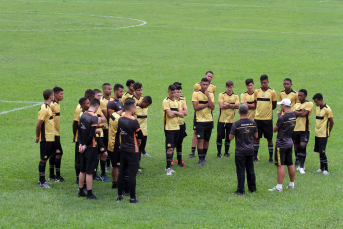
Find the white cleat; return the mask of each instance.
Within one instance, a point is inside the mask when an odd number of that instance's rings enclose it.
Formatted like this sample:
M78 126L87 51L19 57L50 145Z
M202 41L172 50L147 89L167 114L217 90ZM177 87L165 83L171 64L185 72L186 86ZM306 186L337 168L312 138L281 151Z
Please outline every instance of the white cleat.
M324 172L320 169L319 169L314 172L318 173L320 173Z
M323 173L323 175L330 175L330 172L326 170L324 170Z
M167 174L165 174L169 176L172 175L172 170L173 169L169 168L165 170L167 171Z
M304 168L299 168L300 175L301 174L305 174Z
M153 157L147 153L141 155L144 157Z

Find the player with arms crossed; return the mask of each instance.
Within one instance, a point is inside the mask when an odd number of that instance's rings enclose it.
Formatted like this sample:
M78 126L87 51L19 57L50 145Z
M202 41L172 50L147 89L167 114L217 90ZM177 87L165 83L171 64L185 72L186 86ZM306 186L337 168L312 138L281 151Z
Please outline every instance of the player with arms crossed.
M321 93L318 93L313 96L313 99L317 107L316 110L316 117L315 140L315 144L314 151L319 153L320 161L320 168L315 172L321 172L325 175L329 175L330 173L328 170L328 166L326 154L326 148L328 137L330 137L332 129L334 124L332 111L330 107L324 102L323 97Z
M107 83L102 84L103 96L100 100L100 105L99 109L105 117L107 121L107 105L110 99L111 93L112 93L112 89L111 84ZM109 145L108 144L108 124L105 120L105 122L100 123L100 125L105 125L105 127L103 130L103 135L101 138L105 146ZM108 155L106 160L107 162L107 167L110 168L110 155Z
M134 80L130 79L128 79L126 83L126 85L128 89L128 91L122 96L121 100L124 105L126 98L131 97L132 97L134 93L134 89L133 86L135 82Z
M255 115L256 107L254 101L254 83L253 79L250 78L245 80L246 88L247 86L247 91L241 94L241 104L243 104L247 105L249 109L248 116L249 119L253 120L255 119Z

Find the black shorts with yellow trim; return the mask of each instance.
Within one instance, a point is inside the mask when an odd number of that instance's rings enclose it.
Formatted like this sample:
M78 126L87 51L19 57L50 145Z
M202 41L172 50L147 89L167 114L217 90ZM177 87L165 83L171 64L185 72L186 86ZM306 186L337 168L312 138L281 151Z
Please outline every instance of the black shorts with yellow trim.
M102 140L105 146L108 146L108 129L103 129L103 137L101 137Z
M113 153L112 151L108 151L108 153L110 157L112 166L116 167L120 167L120 150L118 149L114 149Z
M292 147L288 148L285 148L275 147L275 154L274 152L275 158L274 156L275 161L275 165L279 166L281 165L285 165L289 166L293 165L292 154Z
M227 123L219 122L218 120L217 129L217 139L229 139L229 136L233 123Z
M51 155L53 154L54 148L54 142L46 141L41 141L40 144L40 158L43 162L44 161L48 160Z
M308 131L294 131L292 136L294 144L298 145L302 142L304 142L308 143L310 135L310 132Z
M196 131L197 139L204 139L205 141L209 141L210 139L213 127L213 121L209 122L196 122Z
M273 138L273 120L256 120L256 119L254 120L257 126L258 132L258 138L262 138L262 136L268 140L272 140Z
M63 155L63 151L61 146L60 137L61 136L55 136L55 140L53 144L54 144L53 148L54 148L53 152L51 156L62 155Z
M82 153L80 153L80 171L81 173L92 174L96 171L96 169L98 161L98 147L87 147L85 151Z
M98 154L102 154L106 152L107 150L105 145L101 137L97 137L97 138Z
M180 130L165 130L165 137L166 139L165 144L165 148L167 149L171 148L175 148L178 142L179 138Z
M323 153L327 152L326 151L326 148L328 137L315 137L315 141L314 152Z

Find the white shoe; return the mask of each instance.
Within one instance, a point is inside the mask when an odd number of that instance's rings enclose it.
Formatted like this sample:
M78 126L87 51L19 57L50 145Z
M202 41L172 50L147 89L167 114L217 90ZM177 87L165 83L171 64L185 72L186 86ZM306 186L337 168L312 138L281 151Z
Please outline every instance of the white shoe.
M320 169L319 169L314 172L318 173L320 173L324 172Z
M141 155L144 157L153 157L151 156L147 153Z
M301 174L305 174L304 168L299 168L300 175Z
M174 168L170 168L170 169L172 173L177 173L172 169ZM168 171L167 167L165 170L166 171Z
M326 170L324 170L323 173L323 175L330 175L330 172Z
M300 168L299 165L296 169L297 170L301 169Z
M167 174L165 175L170 175L168 176L172 175L172 171L171 170L173 169L169 168L167 170L166 168Z

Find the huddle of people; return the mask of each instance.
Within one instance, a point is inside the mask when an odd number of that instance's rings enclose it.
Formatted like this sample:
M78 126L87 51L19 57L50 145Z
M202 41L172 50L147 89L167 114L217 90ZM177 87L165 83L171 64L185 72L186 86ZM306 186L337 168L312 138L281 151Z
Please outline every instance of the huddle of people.
M224 138L224 157L230 157L230 143L234 138L236 142L235 159L238 187L234 195L244 195L245 170L247 174L248 190L256 193L256 182L254 166L260 159L258 155L260 140L263 136L268 141L269 158L268 163L276 163L278 174L277 185L269 191L282 191L282 185L285 174L284 165L288 166L290 180L289 189L294 189L295 169L293 165L292 152L294 147L297 168L301 175L305 173L306 148L310 134L310 119L314 104L307 100L307 92L304 88L297 92L293 90L291 79L286 78L283 83L285 90L281 91L279 97L281 108L277 111L278 119L276 124L273 128L273 111L277 105L277 96L275 91L268 86L268 76L263 74L260 78L261 87L255 90L253 78L245 80L247 91L241 94L241 103L238 95L233 92L234 84L231 80L226 82L226 91L219 94L218 100L220 111L217 127L217 158L222 158L222 147ZM130 79L126 83L128 90L124 95L124 88L120 83L113 86L114 94L111 98L112 86L108 83L103 84L102 89L87 90L75 110L73 125L73 142L75 142L75 166L76 182L79 186L78 196L90 199L98 199L92 191L93 179L108 182L107 169L112 167L112 189L118 189L117 201L122 201L126 195L130 197L130 203L145 203L138 200L135 193L136 185L136 176L141 170L140 164L141 156L151 157L145 150L148 135L147 126L148 107L153 103L150 96L142 96L143 85ZM38 113L35 143L40 142L39 187L50 188L49 183L45 178L45 169L48 159L50 172L49 181L66 182L60 174L61 162L63 152L60 141L60 103L63 99L63 89L56 86L53 90L48 89L43 92L44 102ZM186 97L182 96L182 83L176 82L168 87L168 95L162 102L166 155L166 176L175 173L173 156L175 147L177 152L176 164L183 168L188 168L182 159L182 142L187 135L185 118L188 114ZM213 117L212 112L215 108L214 98L217 87L211 83L213 72L207 71L204 78L194 86L192 100L194 112L192 146L188 159L195 158L196 148L199 158L198 167L208 163L206 159L213 127ZM319 152L321 168L316 171L329 176L326 153L326 145L334 123L331 109L323 100L323 96L319 92L312 97L316 105L315 152ZM278 132L274 153L273 132ZM235 123L235 112L237 108L240 117ZM100 161L101 176L96 175Z

